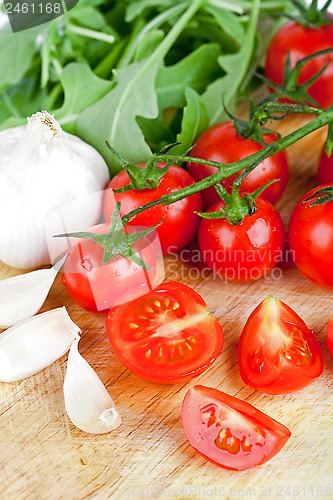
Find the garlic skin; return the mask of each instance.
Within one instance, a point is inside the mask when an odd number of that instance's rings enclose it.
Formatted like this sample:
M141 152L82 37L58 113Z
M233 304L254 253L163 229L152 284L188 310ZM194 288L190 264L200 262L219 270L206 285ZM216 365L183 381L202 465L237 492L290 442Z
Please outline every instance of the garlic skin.
M80 329L70 318L65 307L54 309L28 319L24 320L0 334L0 382L14 382L28 377L40 371L49 366L67 352L74 340L79 338Z
M92 147L77 137L63 131L53 116L45 111L33 114L26 125L0 132L0 185L2 190L0 196L0 260L10 266L22 269L30 269L51 263L47 243L47 234L56 234L45 220L50 211L54 211L72 200L78 200L77 209L65 226L71 231L89 227L96 223L100 215L102 199L102 192L109 180L108 168L102 156ZM100 191L98 199L89 195Z
M76 339L72 344L69 353L67 369L64 382L64 393L65 407L68 415L73 424L81 430L88 433L99 434L107 433L117 428L121 423L121 418L112 399L97 374L81 355L78 350L78 344L80 339Z
M43 269L20 275L0 281L0 328L7 328L15 324L36 314L44 303L57 274L65 260L65 257L51 268L47 269Z

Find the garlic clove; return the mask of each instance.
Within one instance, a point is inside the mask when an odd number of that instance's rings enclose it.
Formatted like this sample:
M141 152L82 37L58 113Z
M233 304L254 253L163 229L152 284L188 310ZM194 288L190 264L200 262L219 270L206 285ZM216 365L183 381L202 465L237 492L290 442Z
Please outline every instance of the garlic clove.
M39 270L13 277L0 281L0 328L6 328L15 324L36 314L44 303L57 274L65 260L66 256L56 263L52 268Z
M64 395L66 411L73 424L81 430L88 433L100 434L109 432L117 428L121 423L121 418L112 399L97 374L87 362L80 354L78 350L79 339L76 339L72 344L70 349L66 374L64 382Z
M70 318L65 307L61 307L38 315L28 319L24 320L0 334L0 382L12 382L21 380L38 372L50 365L68 351L73 341L79 337L80 329Z

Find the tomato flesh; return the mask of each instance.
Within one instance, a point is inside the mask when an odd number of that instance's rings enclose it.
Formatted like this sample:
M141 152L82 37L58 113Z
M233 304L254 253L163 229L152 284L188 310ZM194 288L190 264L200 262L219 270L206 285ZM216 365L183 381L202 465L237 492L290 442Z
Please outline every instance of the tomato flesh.
M272 297L268 297L257 306L249 317L244 327L239 340L238 351L240 374L245 383L259 390L272 394L282 394L297 391L308 385L316 378L320 376L323 370L323 361L321 347L314 330L310 330L299 316L288 306L282 302Z
M263 145L251 139L246 139L239 136L232 122L224 122L213 126L208 129L197 139L195 144L191 151L191 156L194 157L229 164L238 161L251 155L263 149ZM286 187L288 179L289 173L287 157L285 152L281 152L266 159L261 163L242 181L240 190L241 194L253 193L255 191L266 183L274 179L278 179L278 181L267 187L260 196L274 204L280 199ZM198 181L211 175L219 170L215 167L197 163L189 163L187 169L193 178ZM208 208L221 199L213 186L202 191L202 196L205 207ZM228 192L231 192L233 181L242 173L240 172L220 182ZM269 144L277 140L278 136L274 134L264 134L264 141Z
M208 460L221 467L234 470L244 470L261 464L269 460L280 451L291 435L287 428L248 403L213 388L198 385L188 391L184 399L182 407L182 422L185 435L194 449Z
M222 327L214 316L208 311L206 303L194 290L183 284L175 282L170 282L161 285L147 294L133 301L111 309L107 318L107 327L108 337L115 353L126 367L134 373L146 379L160 383L173 383L197 376L209 367L215 360L223 348L224 336Z

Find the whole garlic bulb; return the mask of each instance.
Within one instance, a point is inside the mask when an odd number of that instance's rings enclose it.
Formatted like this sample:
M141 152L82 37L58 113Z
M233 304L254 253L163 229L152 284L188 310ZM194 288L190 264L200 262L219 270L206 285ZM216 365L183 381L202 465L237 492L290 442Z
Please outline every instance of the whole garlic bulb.
M66 221L66 230L94 226L100 215L100 205L102 198L102 192L109 180L108 168L102 156L92 147L73 135L64 132L53 116L43 110L28 118L28 124L0 132L0 261L10 266L22 269L34 268L50 263L47 235L57 234L58 224L53 234L48 215L74 200L80 200L75 213L71 213L72 221ZM98 204L92 193L101 193Z

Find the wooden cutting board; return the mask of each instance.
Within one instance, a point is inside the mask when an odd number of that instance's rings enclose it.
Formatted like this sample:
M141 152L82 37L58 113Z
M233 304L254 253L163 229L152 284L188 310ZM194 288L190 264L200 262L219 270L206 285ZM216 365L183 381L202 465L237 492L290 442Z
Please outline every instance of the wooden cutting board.
M65 412L62 391L67 355L40 373L21 382L0 384L1 468L0 499L55 499L192 498L333 498L333 461L332 444L333 422L333 363L325 342L326 322L333 312L333 295L308 283L290 263L283 263L280 270L269 279L249 284L226 284L218 279L208 279L186 263L171 257L165 261L167 280L179 280L194 287L205 299L225 330L225 345L222 355L205 374L188 383L166 386L146 382L125 369L111 352L106 336L104 317L82 311L69 297L59 275L41 311L65 305L71 317L83 331L80 352L100 376L121 412L123 423L119 429L107 435L88 435L72 425ZM180 407L186 391L197 383L213 386L247 401L287 426L293 434L283 450L268 463L244 472L233 472L218 468L195 453L183 434L180 416ZM240 377L237 362L237 342L243 325L253 308L269 294L281 299L297 311L311 328L315 328L323 348L325 366L323 375L307 388L292 395L266 395L245 386ZM285 223L297 199L316 183L316 162L325 134L320 130L290 148L291 179L287 190L279 205ZM279 124L280 133L284 134L300 125L305 118L293 117ZM0 279L15 274L14 270L1 266Z

